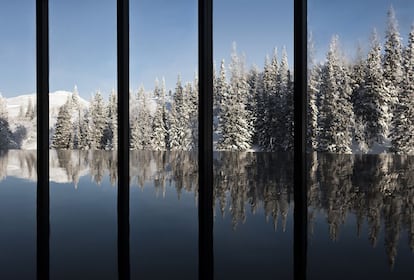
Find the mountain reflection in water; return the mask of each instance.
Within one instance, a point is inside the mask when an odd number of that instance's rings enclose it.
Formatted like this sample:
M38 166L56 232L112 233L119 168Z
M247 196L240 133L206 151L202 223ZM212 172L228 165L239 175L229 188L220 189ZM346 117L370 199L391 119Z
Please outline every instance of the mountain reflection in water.
M321 219L326 224L331 241L338 241L345 224L349 227L349 220L354 221L355 234L359 237L365 225L367 233L366 237L372 247L376 247L382 235L384 240L385 253L391 271L395 265L398 249L402 235L407 236L409 250L414 253L414 157L384 154L378 155L354 155L310 154L308 161L308 184L309 234L311 242L315 237L315 228ZM267 221L272 223L275 231L286 231L287 224L293 213L293 155L286 153L253 153L215 152L214 157L214 211L216 223L219 217L229 217L233 231L237 231L240 226L248 223L252 215L263 215ZM167 188L174 188L179 200L184 192L194 194L194 204L197 205L197 190L198 178L196 153L178 152L131 151L130 160L130 178L131 188L146 188L153 186L156 196L165 197ZM76 188L82 188L78 181L84 176L90 176L98 186L108 176L110 183L116 188L117 174L117 157L114 151L51 151L50 166L51 181L58 183L70 183ZM11 150L0 153L0 179L10 176L36 181L36 151L21 151Z

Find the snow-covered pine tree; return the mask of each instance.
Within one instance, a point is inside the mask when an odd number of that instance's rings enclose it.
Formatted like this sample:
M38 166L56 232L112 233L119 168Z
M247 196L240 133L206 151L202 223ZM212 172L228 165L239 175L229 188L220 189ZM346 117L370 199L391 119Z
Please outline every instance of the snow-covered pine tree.
M63 149L65 150L73 148L73 130L72 126L70 110L68 101L59 108L59 110L55 127L55 131L52 140L52 148L57 149Z
M293 146L293 90L291 87L291 80L286 49L287 48L283 48L281 61L278 70L276 84L276 94L274 97L276 110L274 112L273 117L272 136L274 140L273 150L290 150Z
M137 149L143 150L141 149L143 148L139 147L139 142L140 134L137 128L139 123L138 113L142 108L142 104L140 104L141 100L141 95L145 95L145 90L142 84L134 95L130 95L129 103L130 115L130 141L129 145L131 150L139 150Z
M151 136L152 130L151 126L152 122L148 104L147 96L143 87L140 87L136 95L137 110L138 108L137 114L132 116L131 131L131 149L136 150L142 150L149 149L151 144Z
M184 101L183 87L181 81L180 75L178 75L177 80L176 87L173 96L170 113L169 141L169 150L187 150L189 143L185 141L190 138L191 140L191 132L188 131L189 121L188 108L185 108L186 105Z
M286 104L287 112L286 116L287 136L284 142L283 149L286 151L293 151L294 147L294 87L293 76L290 71L289 69L287 73L288 78L287 85L286 100Z
M18 119L21 120L23 119L25 115L23 106L21 103L19 107Z
M7 103L6 99L0 94L0 118L7 120L8 120L8 116Z
M181 140L181 150L186 151L192 150L195 145L194 145L193 141L199 137L197 137L198 133L197 127L198 125L198 116L197 99L198 99L193 90L191 83L187 83L183 90L183 95L184 99L183 100L182 117L184 121L181 126L182 127Z
M222 133L216 147L220 150L226 150L245 151L251 147L251 141L253 133L252 126L250 122L250 118L246 106L247 103L248 87L243 59L240 59L237 53L235 43L234 43L231 57L230 70L231 73L229 90L227 95L222 95L222 106L221 127L220 132Z
M395 105L398 103L398 99L401 89L401 84L403 76L402 57L402 46L400 34L398 28L398 24L393 7L391 6L387 14L388 18L387 28L385 38L384 50L383 65L383 72L385 83L386 89L390 98L390 110L387 116L387 123L390 124L392 119L392 115L395 109Z
M213 121L214 119L213 125L213 129L215 132L218 128L217 116L218 117L219 116L219 112L221 104L221 98L217 95L219 94L218 90L219 82L219 74L217 74L216 64L214 61L213 66Z
M277 50L275 47L271 61L268 56L266 58L263 75L263 93L262 97L258 106L263 106L263 119L260 125L259 132L259 143L263 150L272 151L276 150L276 139L274 138L277 133L277 111L278 111L276 98L277 94L278 61L277 58Z
M118 133L117 126L118 128L117 119L117 96L115 90L112 90L110 95L109 98L106 110L106 116L107 114L105 128L103 133L103 137L102 144L104 149L106 150L110 150L117 149L118 141L117 142L118 137Z
M395 109L393 114L391 134L390 133L391 143L391 151L400 154L410 154L414 152L414 139L412 135L414 128L414 25L413 25L409 34L408 43L404 52L404 57L403 61L404 71L403 77L401 83L401 88L399 98L399 102L395 105Z
M158 78L156 81L154 92L154 96L157 102L153 120L152 123L151 149L157 151L163 151L167 149L167 132L168 134L167 127L165 121L166 108L165 99L165 90L160 89L158 83Z
M365 74L366 61L366 57L363 52L362 46L358 43L356 58L351 68L350 78L352 91L351 100L353 107L355 119L354 138L355 143L359 146L360 151L365 152L369 149L365 141L365 130L364 111L365 109L361 102L363 101L364 97L363 93L363 89Z
M308 95L307 110L307 149L310 153L317 150L317 147L318 113L319 94L320 78L320 66L316 64L315 59L315 51L313 38L311 33L308 42L308 86L307 91Z
M78 149L83 150L87 150L91 148L92 142L92 131L90 119L90 115L88 110L85 110L80 116L79 127L78 148Z
M73 123L72 121L73 129L73 149L78 149L79 147L80 135L80 131L81 111L80 102L78 90L76 85L75 84L74 89L72 95L70 99L71 109L71 114L73 117Z
M318 125L320 130L318 134L318 150L323 152L344 153L351 153L353 118L352 104L350 99L351 91L349 80L343 61L339 55L338 37L334 36L331 41L329 50L327 56L327 60L322 69L321 83L320 90L321 102L319 110L319 114Z
M165 139L166 149L169 150L169 146L170 140L169 141L170 135L170 113L168 109L167 110L167 105L166 92L167 94L166 88L166 84L164 76L162 79L161 92L161 97L163 100L162 112L163 120L164 125L166 133L165 134ZM169 97L168 101L172 100ZM170 94L171 96L171 91Z
M74 87L74 88L71 98L71 103L73 107L73 109L77 109L80 108L80 101L78 89L76 84Z
M253 131L252 140L252 144L259 147L259 131L261 120L263 117L259 112L260 110L258 104L259 100L263 93L263 78L262 73L260 73L258 68L254 65L251 69L248 74L247 82L249 86L249 91L247 103L247 109L249 113L250 117L250 122L252 125Z
M267 145L269 137L270 139L269 132L267 129L269 121L268 118L268 111L269 113L268 106L269 98L268 93L270 70L270 60L269 56L266 56L264 68L263 72L260 75L260 86L259 84L260 91L257 91L256 100L256 114L255 118L256 120L254 125L255 127L255 132L256 136L254 136L257 142L258 148L262 150L267 150Z
M162 92L159 85L159 81L158 76L155 80L155 86L153 94L154 98L159 99L162 97Z
M11 130L10 130L8 118L7 103L6 101L0 93L0 149L16 149L17 145L13 139Z
M371 149L375 143L384 144L387 137L388 137L389 125L388 117L389 113L390 97L385 85L383 74L383 70L381 62L381 49L375 29L372 35L371 44L371 48L368 54L364 69L364 75L361 87L359 89L359 94L353 97L354 112L358 121L360 122L358 128L363 131L359 144L362 146L362 151L367 151Z
M106 122L106 117L105 106L103 98L100 92L101 91L97 91L93 97L90 107L90 127L91 125L90 133L91 149L95 150L104 149L106 142L103 136L104 131Z
M10 128L8 120L4 118L0 118L0 150L7 149L14 149L18 148L17 144L16 143L13 139L13 136L11 131Z
M227 83L226 70L225 63L224 59L222 59L220 65L220 69L216 84L215 100L219 107L217 111L218 112L217 121L218 123L216 132L218 136L218 142L219 142L223 141L221 140L223 133L223 129L225 129L224 123L223 111L224 113L223 108L225 104L223 104L223 100L227 97L229 88L228 81ZM213 148L217 149L217 146Z
M189 113L189 118L192 138L190 147L191 146L190 150L196 150L198 146L198 115L199 97L198 99L199 91L198 75L199 74L195 73L193 83L187 83L184 89L184 95L188 97L185 99L188 103Z
M33 120L34 116L35 118L35 114L32 98L29 98L29 99L25 115L26 118L30 120Z

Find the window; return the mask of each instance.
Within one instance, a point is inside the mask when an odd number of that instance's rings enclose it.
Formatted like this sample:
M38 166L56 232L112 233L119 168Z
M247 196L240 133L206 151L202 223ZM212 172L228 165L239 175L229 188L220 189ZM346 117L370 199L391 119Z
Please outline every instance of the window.
M213 137L214 157L214 201L214 265L215 279L244 278L255 278L260 273L262 280L278 277L285 279L293 279L293 268L290 264L293 257L293 179L293 75L293 1L228 1L214 1L213 21L214 55L215 70L214 75Z
M170 276L181 278L215 278L264 276L299 279L331 277L335 273L348 278L355 271L396 278L412 274L409 251L412 247L411 165L409 129L411 77L410 68L410 43L399 41L396 31L383 38L395 49L379 51L375 42L355 60L340 51L340 41L347 51L354 48L337 37L318 46L330 29L345 30L352 23L355 34L347 37L365 36L359 23L377 17L364 14L367 10L374 12L387 1L340 2L309 0L309 11L306 0L280 1L232 1L188 0L173 4L165 0L106 0L98 5L93 1L36 0L36 100L11 104L21 124L31 125L32 141L26 141L23 128L14 125L5 130L8 145L37 148L37 163L34 169L35 152L8 151L0 154L0 170L12 174L9 166L18 166L22 174L37 181L37 193L25 190L34 182L15 178L5 178L0 186L0 210L14 209L7 199L17 196L26 203L15 215L16 224L6 214L0 215L6 226L0 233L0 246L6 250L19 249L12 257L22 257L29 268L27 273L15 270L13 258L0 258L6 265L3 277L34 277L34 261L27 254L36 251L37 278L62 277L106 277L123 279ZM366 99L373 93L386 93L375 113L380 112L379 131L373 138L367 111L373 107ZM8 99L9 70L15 71L24 57L0 55L5 63L0 88ZM20 248L15 241L5 242L7 236L33 239L34 216L28 216L36 196L36 247ZM398 3L394 7L398 19L402 15L400 34L411 35L406 22L413 7ZM31 92L27 71L34 63L23 66L19 92ZM388 78L373 92L368 86L369 78ZM364 67L375 58L372 65L385 63L382 75L370 74L376 67ZM54 108L56 91L63 89L66 100ZM308 22L318 52L313 57L312 44L307 37ZM382 148L399 154L364 155ZM386 244L380 253L369 246L378 242ZM391 11L388 30L397 30ZM401 57L399 69L390 57L396 54ZM320 270L319 263L329 263L329 269ZM3 38L16 39L2 29ZM353 229L369 240L357 239ZM29 45L16 44L17 51ZM359 254L348 261L350 252ZM10 21L5 14L0 21Z
M165 279L196 279L198 274L197 249L197 189L198 181L197 158L198 98L197 69L198 65L197 46L197 1L193 0L173 1L161 0L135 0L131 2L130 15L131 19L130 32L130 79L131 83L130 106L131 139L130 144L130 171L131 179L130 190L131 278L136 279L144 278Z
M32 150L24 151L18 149L36 149L36 126L35 109L36 98L35 75L36 68L35 35L35 8L34 1L22 1L1 6L0 13L0 38L0 99L0 219L1 223L0 236L0 279L18 278L23 279L35 279L36 267L36 152ZM22 265L26 269L21 269Z
M379 1L323 1L309 0L308 18L310 39L309 44L308 100L308 149L310 153L308 163L308 189L309 221L308 274L310 279L320 279L329 278L341 271L341 276L348 279L358 277L362 271L372 278L391 279L403 279L413 272L405 264L412 258L406 253L412 249L411 204L411 187L407 180L412 176L410 155L412 147L410 137L411 109L412 64L413 33L411 27L414 4L402 1Z

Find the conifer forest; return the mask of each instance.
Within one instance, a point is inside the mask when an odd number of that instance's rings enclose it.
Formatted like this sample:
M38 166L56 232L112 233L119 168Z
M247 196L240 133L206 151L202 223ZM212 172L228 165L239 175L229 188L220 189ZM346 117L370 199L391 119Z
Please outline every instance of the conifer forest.
M410 154L414 152L414 138L410 136L414 128L414 26L403 42L394 11L391 7L387 14L387 25L385 34L379 34L373 29L368 48L356 50L356 58L345 57L338 35L333 35L324 59L316 60L313 38L309 38L308 47L307 145L308 151L339 153L378 153L387 152L401 154ZM247 69L244 55L238 52L234 43L229 63L222 60L214 66L214 149L220 151L290 151L293 147L293 103L294 81L286 49L274 49L272 55L265 56L263 68L252 66ZM136 91L130 91L130 149L137 150L173 151L177 150L188 151L196 149L198 140L198 82L196 73L193 81L183 82L179 74L174 88L167 91L164 79L155 81L154 90L148 91L142 86ZM115 89L106 99L98 90L92 97L87 106L80 106L80 97L76 88L59 109L55 123L51 130L51 147L57 149L104 149L109 150L117 148L117 99ZM26 130L35 129L35 104L28 104L26 108L22 108L19 117L31 121L34 128L11 125L16 120L7 116L7 100L1 97L0 104L1 148L19 148Z

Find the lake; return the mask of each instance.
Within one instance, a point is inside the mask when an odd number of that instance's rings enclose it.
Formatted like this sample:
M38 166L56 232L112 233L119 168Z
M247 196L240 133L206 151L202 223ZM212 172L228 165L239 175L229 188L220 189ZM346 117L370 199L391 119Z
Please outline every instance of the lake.
M308 161L308 238L307 279L410 279L414 273L414 157L389 155L352 155L310 154ZM214 156L214 279L293 279L293 154L216 152ZM198 279L198 188L197 157L196 153L135 151L130 154L130 267L131 279ZM117 164L116 153L111 151L50 151L50 279L118 279L117 251ZM0 152L0 279L36 279L36 151L11 150Z

